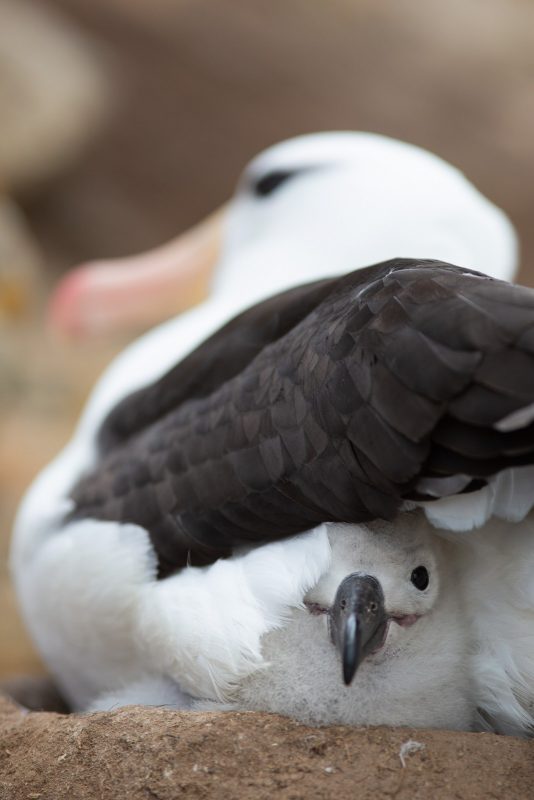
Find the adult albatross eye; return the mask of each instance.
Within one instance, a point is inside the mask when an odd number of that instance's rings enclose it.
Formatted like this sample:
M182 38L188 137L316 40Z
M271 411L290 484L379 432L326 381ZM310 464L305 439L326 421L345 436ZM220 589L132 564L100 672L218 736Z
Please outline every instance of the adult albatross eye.
M427 569L423 566L418 566L412 571L411 576L411 582L418 590L423 591L428 587L429 583L429 575Z
M297 172L293 170L277 170L268 173L257 180L257 182L252 187L255 195L259 197L264 197L271 194L282 184Z

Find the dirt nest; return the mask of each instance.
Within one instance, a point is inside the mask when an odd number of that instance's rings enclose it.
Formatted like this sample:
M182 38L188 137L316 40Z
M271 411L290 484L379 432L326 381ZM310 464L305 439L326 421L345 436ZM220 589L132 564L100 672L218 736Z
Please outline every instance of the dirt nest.
M0 699L0 798L12 800L84 800L90 798L170 800L177 797L276 798L371 798L394 797L400 800L466 798L473 800L531 798L534 775L534 746L533 742L488 734L402 729L309 728L279 716L255 713L192 713L133 707L112 712L84 716L26 712L7 699Z

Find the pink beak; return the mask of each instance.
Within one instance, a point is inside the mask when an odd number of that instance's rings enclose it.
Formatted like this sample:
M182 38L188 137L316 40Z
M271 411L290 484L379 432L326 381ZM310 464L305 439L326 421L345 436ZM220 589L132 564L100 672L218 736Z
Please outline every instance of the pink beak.
M53 330L69 337L85 338L135 332L147 328L196 304L207 296L213 271L220 251L224 213L224 207L211 215L201 223L163 246L136 256L91 262L75 267L59 282L50 299L48 309L48 321Z

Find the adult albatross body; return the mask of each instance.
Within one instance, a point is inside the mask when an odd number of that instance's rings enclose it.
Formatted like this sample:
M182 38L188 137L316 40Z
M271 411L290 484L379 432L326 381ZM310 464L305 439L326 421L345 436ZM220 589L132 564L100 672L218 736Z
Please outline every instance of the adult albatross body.
M45 659L74 708L85 708L104 692L126 701L160 702L168 688L176 703L234 698L241 707L265 707L320 721L383 722L469 727L479 705L497 729L523 731L530 725L528 684L532 642L514 609L519 602L528 616L526 516L532 504L528 464L532 462L531 328L534 308L532 293L431 259L442 259L507 280L515 267L515 238L507 219L450 166L417 148L369 134L327 134L300 138L273 148L251 162L231 206L225 245L212 297L199 307L151 332L121 355L98 384L72 442L35 482L19 512L12 554L13 572L26 621ZM409 714L417 693L396 691L429 647L436 651L434 621L455 655L441 684L451 690L446 709L428 699L420 715ZM340 655L348 690L339 677L339 699L317 664L297 708L288 701L292 663L301 676L303 626L324 642L324 620L329 619L329 638L313 652ZM422 503L431 522L455 531L487 524L456 546L437 541L413 504ZM339 712L350 690L382 698L381 711ZM524 638L520 646L495 625L493 601L509 612ZM393 517L403 514L379 549L383 529L331 525ZM497 570L500 598L487 592L484 557ZM412 563L411 555L424 546L433 574L423 587L426 563ZM408 591L391 600L403 562ZM468 664L478 657L485 666L485 678L478 682ZM405 531L417 517L423 539L414 543ZM395 667L389 677L368 667L380 660ZM392 257L397 259L339 277L334 276ZM452 575L461 577L461 592L451 589ZM351 553L351 535L363 543ZM263 645L274 669L265 668Z

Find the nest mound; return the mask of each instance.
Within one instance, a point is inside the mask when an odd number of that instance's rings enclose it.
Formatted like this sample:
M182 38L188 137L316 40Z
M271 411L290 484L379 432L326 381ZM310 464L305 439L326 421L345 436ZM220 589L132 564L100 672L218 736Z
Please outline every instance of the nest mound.
M534 747L533 742L488 734L386 728L356 729L337 727L314 729L275 715L255 713L190 713L135 707L85 716L23 711L8 699L0 701L0 797L12 800L63 800L94 798L170 800L179 797L286 798L311 800L324 797L355 798L395 797L401 800L467 798L474 800L505 797L509 800L531 798L534 779Z

